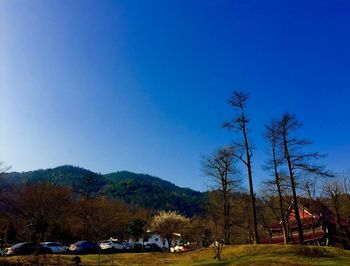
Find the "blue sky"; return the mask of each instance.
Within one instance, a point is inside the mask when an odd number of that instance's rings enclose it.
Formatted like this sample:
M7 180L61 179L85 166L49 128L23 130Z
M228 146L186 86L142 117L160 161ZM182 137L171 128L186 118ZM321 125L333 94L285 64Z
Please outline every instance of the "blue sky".
M256 148L253 160L256 187L267 177L261 169L266 159L265 151L267 147L262 137L264 126L268 121L286 111L294 112L305 125L300 134L315 141L311 149L329 154L326 160L330 169L340 171L349 169L348 156L350 152L350 113L348 104L350 96L350 3L346 1L151 1L132 0L124 1L46 1L2 0L0 6L0 159L12 166L13 170L22 171L53 167L64 164L72 164L103 173L127 170L155 175L179 185L201 190L206 190L210 182L201 173L200 166L201 156L210 154L221 145L230 143L234 136L219 126L233 115L226 101L233 90L246 90L251 96L248 109L251 118L252 140Z

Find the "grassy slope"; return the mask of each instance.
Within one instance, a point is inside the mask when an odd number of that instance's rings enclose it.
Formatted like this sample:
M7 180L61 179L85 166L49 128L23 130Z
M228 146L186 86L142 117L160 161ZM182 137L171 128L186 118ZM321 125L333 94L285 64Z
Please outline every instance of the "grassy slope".
M125 254L101 255L100 260L100 264L98 264L98 255L89 255L81 256L82 260L82 265L153 265L159 266L164 265L176 265L180 266L191 265L196 265L200 266L207 265L220 265L224 266L231 265L257 265L261 266L270 265L297 265L301 266L312 265L350 265L350 252L338 249L326 247L308 247L268 245L241 245L226 247L223 252L223 260L217 261L212 258L213 254L213 250L207 249L181 254L157 253L135 254L123 253ZM52 255L45 258L40 258L40 265L71 265L73 256L54 256ZM33 257L28 256L26 257L20 257L0 258L0 265L16 265L20 260L23 264L19 265L35 265L33 261Z

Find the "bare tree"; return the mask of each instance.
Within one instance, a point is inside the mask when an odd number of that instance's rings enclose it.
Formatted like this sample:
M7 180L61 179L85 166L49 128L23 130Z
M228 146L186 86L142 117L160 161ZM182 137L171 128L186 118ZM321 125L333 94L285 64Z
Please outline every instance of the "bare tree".
M319 187L319 183L320 179L318 175L314 175L307 172L306 172L301 179L301 193L303 193L303 200L308 203L309 206L314 209L314 212L318 213L322 212L319 204L320 200L320 193L321 191ZM311 224L313 243L314 245L318 243L315 239L315 226L316 220L314 216L313 215L311 216L312 226Z
M219 193L214 194L220 197L218 206L219 210L215 208L218 214L222 214L218 219L223 220L223 224L224 240L225 244L230 244L230 229L232 226L230 211L231 211L231 200L230 200L233 190L237 190L240 185L241 181L240 177L238 176L238 172L235 166L235 160L234 151L232 147L225 147L220 149L211 157L205 159L202 164L202 168L205 175L211 177L216 184ZM213 205L213 196L211 202Z
M324 166L321 166L312 164L313 160L321 158L323 156L317 153L309 153L304 151L304 147L311 143L311 141L304 139L300 139L294 136L293 137L293 133L302 127L302 123L293 115L289 113L285 113L282 117L279 123L279 127L281 138L281 145L283 152L284 159L286 164L290 179L290 183L292 191L293 201L293 207L297 224L300 244L303 244L304 240L303 230L299 212L298 202L296 189L298 184L297 182L297 178L300 173L305 171L317 175L326 176L330 176L332 175L324 170Z
M6 165L4 162L0 162L0 177L1 191L3 191L5 187L9 186L8 185L8 183L4 177L4 174L11 169L11 167Z
M273 120L269 126L266 126L266 130L265 135L266 139L270 142L271 148L271 162L269 168L273 170L274 180L274 184L276 185L277 189L279 204L280 216L282 223L282 227L284 238L284 244L287 244L289 242L288 238L287 225L285 216L284 212L283 199L281 185L281 177L279 172L279 168L283 160L278 152L278 144L280 140L280 132L278 129L277 121Z
M259 189L259 199L261 200L262 204L262 210L260 214L260 218L262 221L262 225L267 229L269 237L271 244L273 234L272 233L271 227L270 225L274 224L278 224L281 226L280 221L281 223L281 213L279 205L279 200L274 182L264 182L264 183L263 187ZM283 227L281 227L282 232L284 233L283 231ZM283 210L283 215L285 212L285 210ZM286 238L283 239L286 240Z
M350 190L349 186L350 188L350 178L348 174L343 174L343 180L344 192L348 198L349 200L350 198L350 193L349 188Z
M11 167L6 165L4 162L0 162L0 177L9 170L11 169Z
M348 176L343 174L338 174L337 177L325 183L323 189L324 200L326 205L329 206L334 213L336 218L336 228L337 238L336 240L341 242L345 248L349 248L350 238L350 231L349 227L347 223L349 221L350 213L350 201L347 189Z
M224 124L223 127L230 129L234 129L242 134L243 141L234 143L233 146L240 150L240 152L235 154L236 157L240 159L242 163L246 166L247 171L249 188L252 210L254 233L254 243L259 244L259 239L257 223L256 205L255 200L256 202L253 186L252 169L252 165L251 161L253 154L251 145L248 139L248 133L249 131L247 127L249 120L246 114L246 107L249 96L245 93L240 91L234 91L229 101L229 103L237 113L233 120Z
M324 193L330 202L330 204L331 206L334 211L336 217L336 221L337 227L339 226L339 222L341 217L340 211L341 203L341 197L343 193L343 189L341 186L340 182L338 180L334 180L331 182L329 182L325 184L324 189Z
M224 232L222 226L218 225L214 220L209 220L206 224L207 229L210 233L210 236L211 246L214 250L214 254L215 254L214 258L218 260L221 260L222 256L222 252L224 244L222 243L222 239L224 236Z

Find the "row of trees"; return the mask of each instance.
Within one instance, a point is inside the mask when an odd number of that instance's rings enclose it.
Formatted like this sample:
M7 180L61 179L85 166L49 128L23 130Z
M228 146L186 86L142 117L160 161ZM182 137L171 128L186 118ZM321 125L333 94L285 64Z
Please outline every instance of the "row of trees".
M0 238L9 243L14 243L25 241L41 242L46 241L58 241L66 244L85 239L96 241L113 237L122 240L144 238L149 231L158 233L171 244L175 233L181 233L183 241L207 245L213 241L208 226L202 226L206 224L204 217L196 217L188 218L174 211L158 211L147 210L126 204L120 201L97 197L91 194L73 192L70 188L46 183L30 185L15 185L2 188L0 195Z
M292 206L295 213L300 243L304 242L303 229L299 212L298 195L322 198L320 189L314 191L313 196L310 190L312 183L321 177L335 180L335 175L325 170L325 166L315 163L324 156L316 152L307 152L307 146L312 142L298 136L298 131L303 125L293 114L285 113L278 118L272 120L265 128L265 137L270 148L268 161L265 168L273 179L267 181L269 187L277 192L278 209L274 208L274 212L279 211L278 222L282 221L282 227L285 243L290 242L287 231L286 208ZM222 126L235 132L235 140L229 145L220 149L203 161L203 172L214 180L217 185L210 203L214 212L208 211L214 221L220 221L219 225L222 229L222 243L231 244L232 228L235 224L232 214L232 209L237 208L232 199L237 191L241 190L240 163L246 169L250 199L249 214L247 218L248 224L248 233L253 243L259 243L259 235L258 224L262 224L264 215L261 211L258 215L259 208L264 209L262 200L257 207L256 195L253 185L252 168L253 148L250 138L249 118L247 112L248 94L236 90L232 95L228 102L235 112L235 117ZM339 189L339 182L327 183L327 185L324 184L324 192L327 192L328 199L338 201L332 205L339 210L339 194L347 195L347 185L343 182L343 188ZM266 198L266 188L264 196L259 200L275 197L271 193ZM219 215L218 209L222 210ZM306 191L309 193L300 194Z
M97 240L113 236L124 238L126 235L128 223L134 219L149 220L149 213L145 210L127 205L121 201L102 198L91 197L83 197L80 195L72 192L70 188L45 183L40 184L23 186L14 186L2 191L0 201L0 232L7 242L11 243L19 241L35 241L54 240L66 243L76 240L85 239Z

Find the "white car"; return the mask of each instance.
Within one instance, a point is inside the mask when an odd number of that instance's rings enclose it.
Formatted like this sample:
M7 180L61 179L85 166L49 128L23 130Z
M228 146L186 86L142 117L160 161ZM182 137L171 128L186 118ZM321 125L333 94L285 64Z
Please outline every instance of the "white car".
M176 245L175 247L171 247L170 250L170 252L183 252L184 251L184 247L182 246Z
M51 249L52 253L65 253L67 251L67 247L60 244L61 243L53 242L44 242L40 243L40 244L47 248Z
M109 240L101 241L99 244L102 250L125 250L130 248L126 245L126 243L118 241L119 240L110 239Z

